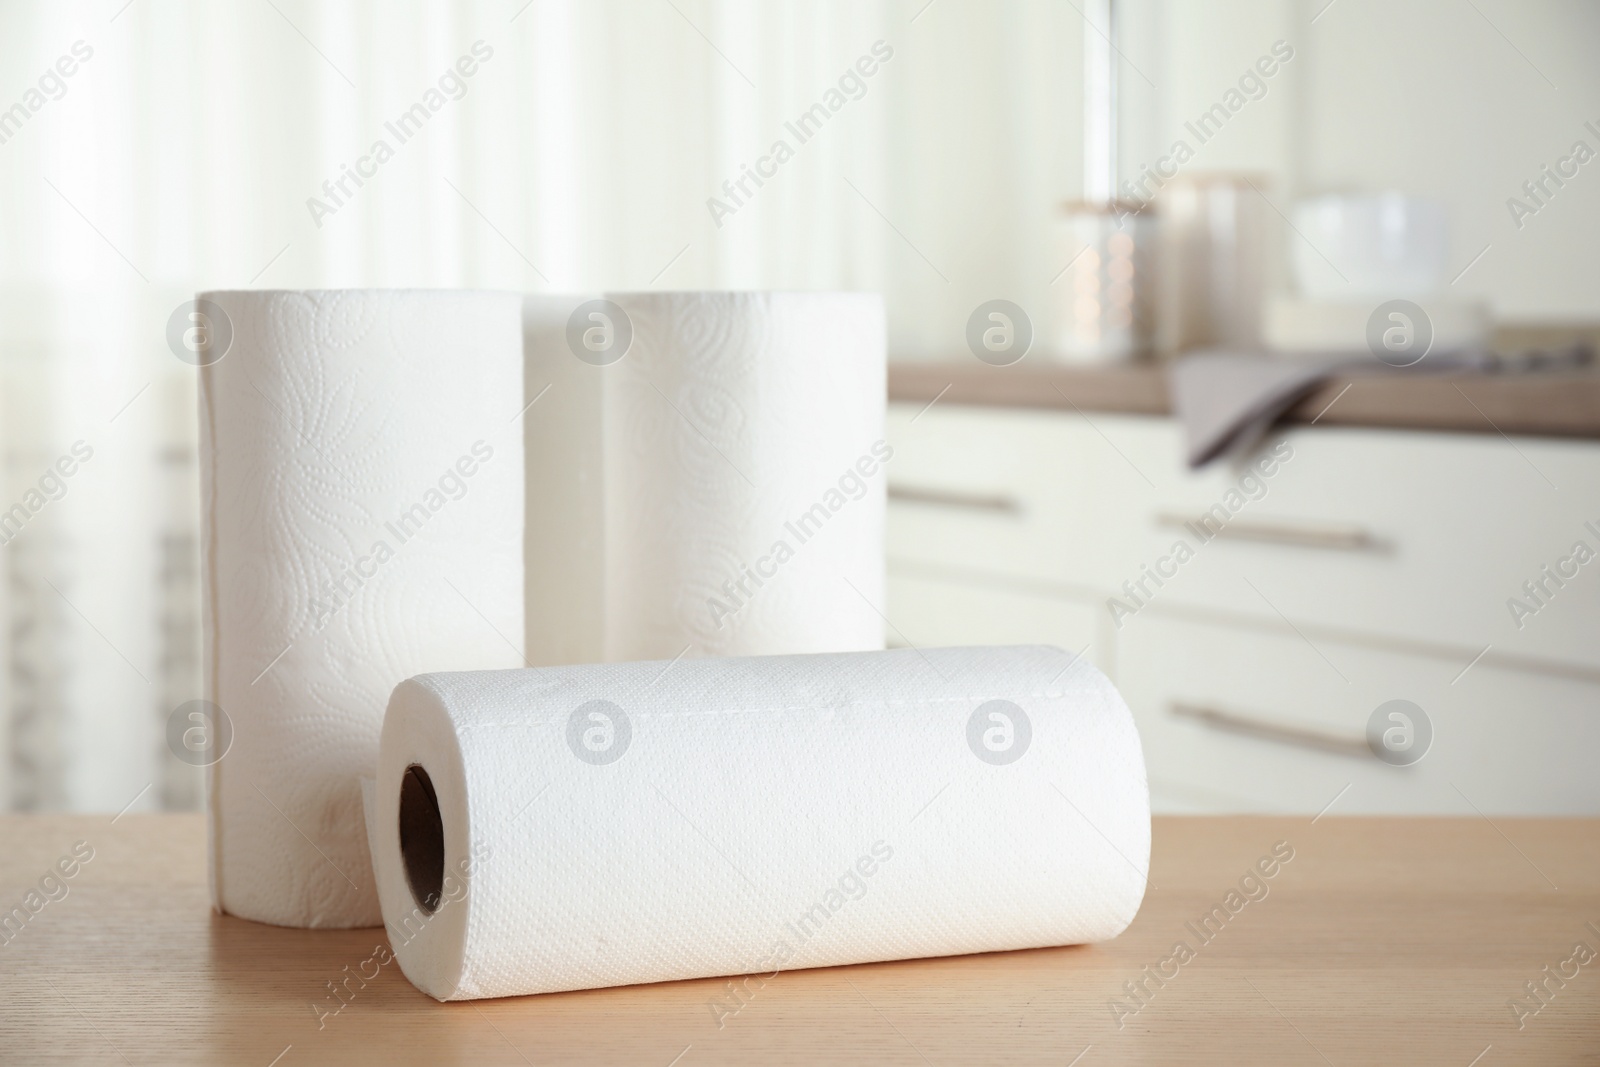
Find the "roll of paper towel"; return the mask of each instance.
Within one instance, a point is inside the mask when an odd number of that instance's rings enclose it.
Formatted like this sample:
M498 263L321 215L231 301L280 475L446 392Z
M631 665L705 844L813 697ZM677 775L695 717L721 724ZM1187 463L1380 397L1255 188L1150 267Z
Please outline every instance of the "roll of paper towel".
M884 439L885 329L881 298L873 293L626 293L530 297L526 304L528 505L528 656L536 664L882 649L885 486L892 450Z
M385 703L395 684L420 671L523 666L522 554L524 466L517 412L522 386L520 296L479 292L379 291L202 293L209 330L200 390L205 691L232 737L221 738L207 780L211 887L219 911L285 926L376 926L380 918L363 825L357 775L374 773Z
M398 685L389 704L368 815L385 924L403 971L419 989L445 1001L723 975L764 975L795 968L1090 942L1114 937L1130 923L1142 899L1149 859L1150 807L1139 739L1127 707L1103 674L1058 648L1012 647L667 661L424 675Z

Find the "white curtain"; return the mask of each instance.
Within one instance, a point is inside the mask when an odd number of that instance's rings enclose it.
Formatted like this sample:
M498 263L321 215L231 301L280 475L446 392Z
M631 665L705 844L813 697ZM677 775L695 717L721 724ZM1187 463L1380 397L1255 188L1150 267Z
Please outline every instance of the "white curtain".
M0 509L11 509L0 565L5 667L0 722L0 807L117 811L194 805L198 773L167 753L167 716L199 693L194 374L166 345L168 315L199 288L396 286L505 288L851 288L884 292L897 356L957 352L970 309L995 296L1044 310L1065 255L1050 236L1058 203L1078 191L1081 21L1072 6L1033 0L859 0L755 3L744 0L502 0L467 3L151 0L39 3L0 6L0 278L0 437L6 457ZM708 208L749 166L771 174L759 188L749 179L731 215ZM803 143L786 127L820 102L827 119ZM794 152L779 165L770 155L778 139Z

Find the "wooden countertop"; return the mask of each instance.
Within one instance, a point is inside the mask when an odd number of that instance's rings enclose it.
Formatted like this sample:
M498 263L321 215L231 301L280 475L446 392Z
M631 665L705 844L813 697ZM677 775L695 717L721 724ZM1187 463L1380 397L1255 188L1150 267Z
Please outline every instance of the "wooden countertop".
M1361 375L1333 378L1313 391L1285 415L1288 423L1446 431L1600 438L1600 373L1583 370L1495 374ZM921 406L940 396L940 403L1166 416L1172 414L1164 369L1151 365L1081 367L1025 361L1008 367L992 367L969 357L966 361L890 362L888 378L888 399Z
M121 816L0 816L0 906L10 909L80 840L94 855L0 950L0 1062L23 1064L236 1064L281 1067L320 1063L747 1065L844 1063L947 1064L1425 1064L1470 1065L1595 1063L1600 1051L1600 957L1583 966L1518 1025L1507 1001L1571 957L1577 941L1600 953L1600 819L1157 817L1150 890L1133 927L1107 944L783 973L718 1028L708 1004L724 983L710 980L444 1005L410 987L396 966L371 963L383 932L286 930L213 914L207 904L202 823L198 815ZM1259 900L1246 904L1205 944L1189 929L1281 840L1294 850ZM1150 966L1171 973L1118 1027L1109 1003ZM360 970L379 972L331 1016L328 983ZM1164 963L1179 940L1193 948L1188 963Z

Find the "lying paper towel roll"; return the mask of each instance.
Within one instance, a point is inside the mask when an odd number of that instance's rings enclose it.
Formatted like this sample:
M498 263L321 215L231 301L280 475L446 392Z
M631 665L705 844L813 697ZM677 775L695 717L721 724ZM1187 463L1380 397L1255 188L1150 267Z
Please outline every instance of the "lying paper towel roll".
M395 684L418 671L523 665L522 532L524 468L518 412L522 375L519 296L476 291L209 292L200 298L220 311L202 361L222 357L200 373L205 693L232 725L231 744L207 773L212 899L220 911L283 926L374 926L380 921L355 776L374 773L384 706Z
M418 988L443 1001L724 975L762 975L795 968L1089 942L1115 937L1130 923L1142 899L1149 859L1149 800L1139 740L1129 711L1111 684L1089 664L1053 647L1012 647L692 660L424 675L398 685L388 706L372 803L373 851L386 927L403 971Z
M528 656L535 664L882 649L885 486L891 449L884 439L885 333L882 299L873 293L643 293L529 298L526 306L528 430Z

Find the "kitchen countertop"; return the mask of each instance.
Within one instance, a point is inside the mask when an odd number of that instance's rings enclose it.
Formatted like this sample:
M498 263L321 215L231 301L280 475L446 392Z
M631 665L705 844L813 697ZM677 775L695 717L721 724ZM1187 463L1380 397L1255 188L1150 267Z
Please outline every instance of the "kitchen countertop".
M1521 373L1395 374L1336 377L1317 388L1285 415L1288 423L1508 434L1600 438L1600 372L1577 370ZM1165 416L1172 414L1164 369L1155 365L1080 367L1027 360L1008 367L992 367L969 357L965 360L891 361L888 376L888 399L921 406L939 397L939 403Z
M8 1063L178 1064L221 1063L282 1067L313 1063L629 1063L650 1065L868 1063L926 1064L1019 1063L1437 1064L1592 1063L1600 1052L1600 960L1565 965L1578 941L1600 951L1600 819L1156 817L1149 895L1129 931L1107 944L793 972L778 975L718 1027L708 1004L724 987L717 979L446 1005L430 1000L407 983L394 964L372 963L383 931L293 931L212 914L207 903L202 819L190 814L0 817L0 906L10 910L80 840L94 855L0 950L0 1061ZM1205 943L1190 929L1280 842L1294 855ZM1549 965L1570 977L1549 980L1544 1008L1518 1022L1508 1003ZM335 1015L328 983L358 972L342 1009ZM1192 959L1168 963L1179 940L1191 946ZM1123 990L1134 979L1147 982L1142 1002ZM1120 1030L1110 998L1125 997Z

